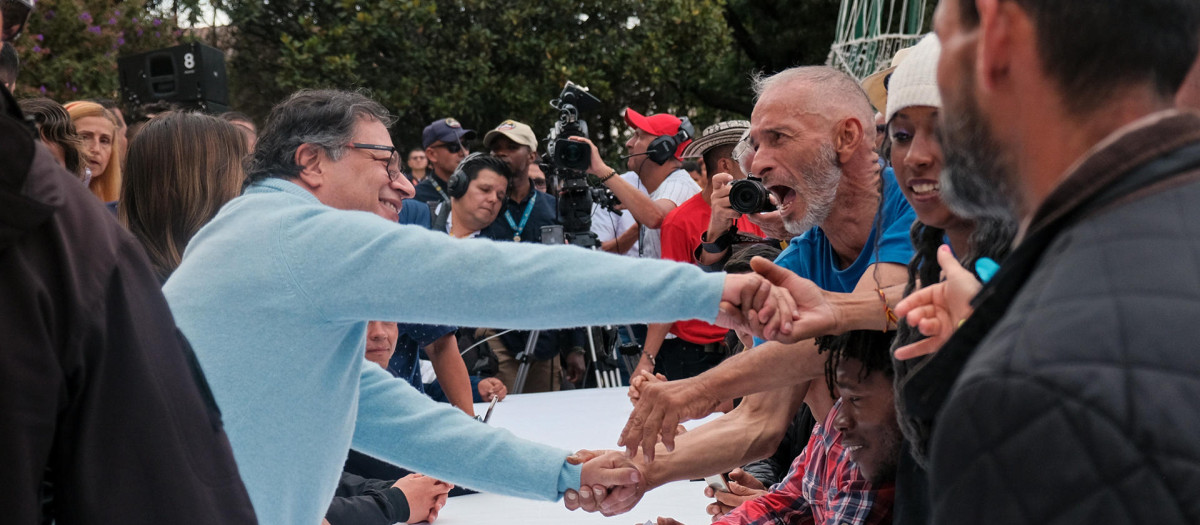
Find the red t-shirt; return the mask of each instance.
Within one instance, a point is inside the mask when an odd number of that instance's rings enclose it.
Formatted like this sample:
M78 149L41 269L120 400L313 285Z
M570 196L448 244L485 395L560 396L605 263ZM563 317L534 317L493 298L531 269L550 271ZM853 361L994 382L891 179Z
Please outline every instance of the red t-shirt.
M701 236L708 228L711 217L711 207L703 198L703 193L698 193L670 212L664 219L661 226L661 240L662 258L677 261L695 264L694 253L701 242ZM670 331L674 335L694 344L706 344L718 342L724 339L727 329L696 320L674 322ZM739 232L763 236L762 230L743 216L736 221Z

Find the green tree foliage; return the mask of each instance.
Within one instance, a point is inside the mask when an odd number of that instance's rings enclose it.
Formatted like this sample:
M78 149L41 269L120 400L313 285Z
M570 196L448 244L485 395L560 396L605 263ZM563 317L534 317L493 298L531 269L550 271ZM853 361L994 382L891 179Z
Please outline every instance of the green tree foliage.
M237 43L231 66L235 97L234 106L261 117L274 104L299 88L364 88L400 117L393 131L400 145L417 145L422 127L437 118L454 117L481 133L509 117L526 122L541 133L552 125L558 114L548 104L568 79L589 87L605 106L588 116L592 137L612 146L625 128L619 113L626 106L645 112L690 112L699 127L719 119L746 115L749 105L707 105L699 93L735 90L748 102L750 70L733 71L725 54L738 53L726 25L722 0L519 0L500 2L477 0L410 0L363 2L348 0L228 0Z
M793 66L823 64L835 37L838 14L841 0L729 0L723 12L733 39L758 71L773 73Z
M120 56L175 45L181 37L173 18L163 16L140 0L113 1L109 0L39 0L25 30L16 45L21 61L17 97L45 96L61 102L93 97L116 98L119 90L116 59Z

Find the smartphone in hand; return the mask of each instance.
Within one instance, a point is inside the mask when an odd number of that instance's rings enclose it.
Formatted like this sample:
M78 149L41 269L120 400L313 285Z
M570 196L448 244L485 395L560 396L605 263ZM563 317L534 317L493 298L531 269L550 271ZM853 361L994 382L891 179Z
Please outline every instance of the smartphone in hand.
M726 492L730 492L728 485L728 479L726 474L719 474L711 476L705 477L704 480L708 486L715 491Z

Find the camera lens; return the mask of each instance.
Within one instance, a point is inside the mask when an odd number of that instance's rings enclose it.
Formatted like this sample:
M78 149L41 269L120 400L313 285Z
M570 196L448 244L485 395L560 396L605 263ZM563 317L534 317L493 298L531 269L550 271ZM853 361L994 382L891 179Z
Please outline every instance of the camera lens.
M555 156L556 163L564 167L582 171L588 169L590 166L591 153L588 144L562 139L557 140L555 146Z
M770 193L758 179L748 178L732 182L729 195L731 207L740 213L745 214L757 213L776 210L775 206L770 201Z

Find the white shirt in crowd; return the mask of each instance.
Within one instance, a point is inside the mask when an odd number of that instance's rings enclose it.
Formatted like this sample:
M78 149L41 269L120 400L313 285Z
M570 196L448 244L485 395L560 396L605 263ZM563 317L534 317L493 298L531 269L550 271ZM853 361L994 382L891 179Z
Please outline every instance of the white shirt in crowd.
M696 194L700 192L700 188L685 170L679 169L669 175L650 196L651 201L667 199L679 206ZM652 229L641 226L641 257L657 259L661 258L661 237L659 229Z
M614 239L622 233L635 226L636 222L631 213L626 209L616 213L594 204L591 218L592 222L591 231L597 235L597 239L601 243ZM628 171L620 176L644 194L649 194L634 171ZM623 253L623 255L638 257L639 244L636 240L628 251Z

